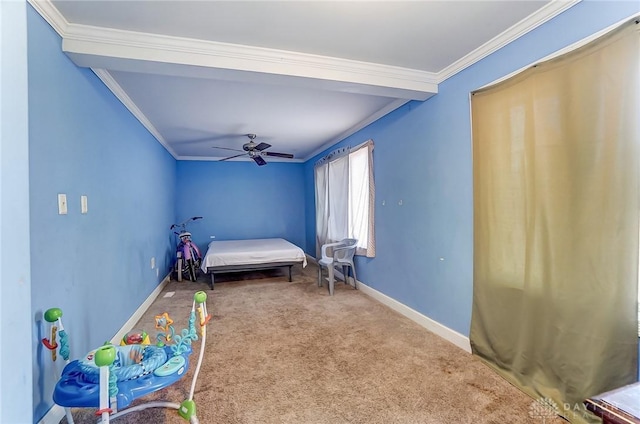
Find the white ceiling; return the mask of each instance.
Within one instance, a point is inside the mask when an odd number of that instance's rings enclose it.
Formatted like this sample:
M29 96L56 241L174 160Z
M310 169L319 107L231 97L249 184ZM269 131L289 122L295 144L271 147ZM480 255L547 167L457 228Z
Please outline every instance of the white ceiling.
M248 133L257 133L256 141L273 145L268 151L293 153L296 161L305 160L411 100L425 100L437 93L437 84L575 4L577 1L266 1L87 1L29 0L33 6L63 38L62 49L79 66L90 67L176 159L217 160L237 153L213 147L241 149ZM267 161L286 160L268 156ZM236 160L251 160L247 155Z

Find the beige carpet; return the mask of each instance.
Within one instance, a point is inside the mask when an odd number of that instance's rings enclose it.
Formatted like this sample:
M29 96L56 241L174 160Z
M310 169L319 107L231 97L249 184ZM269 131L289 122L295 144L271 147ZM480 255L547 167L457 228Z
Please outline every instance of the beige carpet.
M293 282L289 283L281 270L258 273L231 274L217 278L215 291L207 290L207 277L201 277L201 283L171 281L164 292L176 292L171 298L159 297L141 320L138 326L156 335L154 316L166 311L171 315L178 330L185 327L194 291L206 289L209 295L208 308L213 317L208 329L206 353L195 396L200 422L204 424L247 423L364 423L368 424L413 423L496 423L543 423L532 411L533 400L498 376L478 359L347 285L337 283L335 296L330 297L325 287L316 286L316 267L311 264L305 269L294 267ZM149 409L131 414L114 421L120 423L185 423L173 410ZM189 394L193 365L186 377L169 388L150 395L145 400L166 400L179 403ZM96 422L91 410L73 411L77 423ZM545 423L565 423L559 418L546 418ZM200 342L195 343L196 353Z

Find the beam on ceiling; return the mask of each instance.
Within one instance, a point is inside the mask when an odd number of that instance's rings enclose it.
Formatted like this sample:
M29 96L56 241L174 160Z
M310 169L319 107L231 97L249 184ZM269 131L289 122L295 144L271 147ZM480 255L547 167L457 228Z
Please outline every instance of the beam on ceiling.
M424 100L437 93L437 76L433 73L385 65L301 53L160 35L73 24L68 24L63 35L62 49L78 66L121 71L154 73L165 75L277 84L294 84L314 88L413 100Z

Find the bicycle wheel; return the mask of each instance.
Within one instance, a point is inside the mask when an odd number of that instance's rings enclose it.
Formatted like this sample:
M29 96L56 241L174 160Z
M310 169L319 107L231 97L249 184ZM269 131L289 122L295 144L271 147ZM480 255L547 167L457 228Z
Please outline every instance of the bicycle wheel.
M179 257L176 264L177 272L177 281L180 282L182 281L183 271L183 259L180 257Z
M188 272L189 278L190 280L195 282L197 277L196 273L196 269L195 264L193 259L189 259L188 262Z

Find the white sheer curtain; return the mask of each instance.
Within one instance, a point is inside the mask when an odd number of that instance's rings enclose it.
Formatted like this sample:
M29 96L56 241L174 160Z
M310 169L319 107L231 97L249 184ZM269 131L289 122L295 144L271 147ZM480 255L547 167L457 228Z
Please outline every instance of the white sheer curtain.
M358 239L358 243L356 253L360 255L364 255L368 257L375 257L374 218L374 185L372 169L373 165L372 160L372 144L365 143L352 150L349 156L349 208L348 212L349 216L349 236Z
M318 162L315 167L316 211L316 252L320 256L320 248L324 244L341 240L345 238L355 238L359 241L356 254L371 257L375 257L374 216L374 206L373 159L372 154L374 141L370 140L352 149L344 148L332 153Z
M328 238L328 219L329 215L328 204L328 166L316 166L314 170L315 176L315 194L316 216L316 256L319 257L321 247Z
M337 241L349 237L349 223L348 216L349 202L349 156L343 156L334 160L327 164L328 170L328 228L327 237L330 242Z

